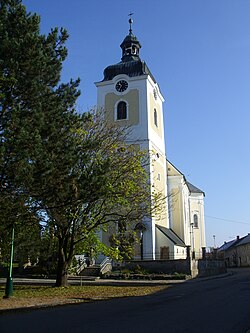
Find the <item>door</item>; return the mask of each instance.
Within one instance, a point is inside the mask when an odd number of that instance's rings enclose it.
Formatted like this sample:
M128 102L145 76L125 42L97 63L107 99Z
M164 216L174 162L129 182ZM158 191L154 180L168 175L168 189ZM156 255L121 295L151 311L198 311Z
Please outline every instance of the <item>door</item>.
M161 247L160 250L160 259L169 259L169 247L165 246L163 247Z

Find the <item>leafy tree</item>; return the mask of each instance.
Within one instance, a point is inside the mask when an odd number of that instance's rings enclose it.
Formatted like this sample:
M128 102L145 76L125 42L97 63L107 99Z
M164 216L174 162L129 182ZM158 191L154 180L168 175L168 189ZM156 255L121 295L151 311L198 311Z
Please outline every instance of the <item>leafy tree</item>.
M134 224L152 212L153 207L149 199L150 195L148 180L143 165L145 161L145 154L134 147L125 145L128 129L121 129L105 122L103 112L93 110L92 112L83 114L78 120L79 127L69 131L63 141L64 150L55 149L52 142L48 141L39 161L39 170L44 167L44 172L33 176L34 181L31 185L30 192L33 191L33 196L39 198L41 207L46 213L49 223L54 226L55 235L58 239L58 267L56 284L59 286L67 284L67 274L76 250L83 242L87 242L90 236L108 224L124 223L128 225ZM48 160L51 164L46 172L45 168ZM58 165L60 158L64 161ZM75 144L67 144L73 140ZM155 200L155 205L159 201Z
M55 150L63 147L57 146L58 138L63 138L63 131L67 131L71 122L79 117L74 113L73 106L79 93L77 89L80 80L72 81L67 84L60 84L60 79L62 64L67 54L65 43L68 37L67 30L54 28L47 36L40 34L40 16L28 13L20 0L0 0L0 7L0 224L0 228L6 231L12 227L13 222L22 221L23 226L27 223L26 214L35 216L32 221L36 220L40 199L30 190L33 182L33 177L43 174L44 169L39 169L39 158L44 150L44 146L49 139ZM46 160L47 165L46 172L49 168L51 161Z
M39 29L40 17L28 13L20 0L0 0L0 185L0 222L8 225L7 221L22 221L22 226L25 227L25 215L34 223L43 222L52 230L58 247L56 286L66 285L68 271L76 250L88 243L96 232L106 226L121 223L131 226L140 221L146 216L153 213L158 205L160 195L155 195L155 200L151 201L150 192L147 175L143 166L146 162L145 154L134 147L124 145L129 129L111 126L105 122L104 112L95 110L81 115L77 114L74 108L79 93L78 89L79 81L71 81L66 84L60 83L62 64L68 52L64 46L69 34L64 30L53 29L47 36L41 35ZM6 205L12 219L7 219L4 210ZM11 208L16 205L16 212Z
M66 127L72 114L71 110L79 93L77 89L79 81L71 82L67 84L59 84L62 64L66 57L67 51L64 45L68 37L66 30L62 29L59 34L57 27L46 36L40 34L40 16L28 14L25 8L20 0L0 0L0 6L0 125L1 138L0 143L0 189L3 195L24 194L22 186L24 180L28 181L32 176L30 172L33 166L33 161L39 156L48 137L54 137L54 144L56 144L56 137L61 130Z
M129 260L133 258L134 254L134 245L137 239L134 231L130 230L129 232L124 232L120 233L120 232L112 234L109 239L111 247L111 250L115 251L116 259L120 261Z

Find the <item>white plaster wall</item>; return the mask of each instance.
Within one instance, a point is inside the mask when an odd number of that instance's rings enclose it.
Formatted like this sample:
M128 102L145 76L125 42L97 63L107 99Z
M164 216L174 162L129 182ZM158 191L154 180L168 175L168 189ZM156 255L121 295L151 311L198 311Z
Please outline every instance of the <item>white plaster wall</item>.
M179 246L175 245L174 250L174 259L186 259L186 248Z
M173 258L175 251L174 247L174 243L169 240L160 230L156 228L156 259L160 259L160 248L165 246L168 247L169 247L169 259L173 259Z
M164 134L164 129L163 106L164 99L157 84L155 84L149 75L145 75L134 77L129 77L125 74L121 74L108 81L96 82L97 92L97 106L100 108L104 108L105 104L105 96L109 93L113 93L126 100L126 95L130 90L137 89L139 92L139 123L130 127L130 134L128 139L128 143L133 143L140 144L141 149L150 152L150 157L152 159L148 170L150 178L150 183L154 184L153 173L153 165L152 160L157 157L151 155L153 151L157 152L160 155L159 162L163 170L163 174L161 175L164 189L163 194L165 196L166 214L165 221L159 222L166 227L169 227L168 205L167 192L167 175L166 158ZM145 255L148 256L151 252L151 259L155 258L156 241L155 228L156 220L153 216L150 220L143 221L147 229L144 233L143 245ZM151 111L151 103L154 89L157 89L157 99L153 101L157 104L157 108L159 119L159 123L160 127L159 131L161 135L155 131L152 122ZM116 82L122 79L126 80L128 83L128 88L125 92L119 93L116 91L115 86ZM152 187L150 191L154 191Z
M95 83L97 87L97 106L104 109L105 103L105 98L106 94L112 92L119 96L124 97L126 100L126 95L129 90L136 89L139 91L139 123L131 127L130 137L128 141L140 143L143 144L144 142L149 140L148 133L148 113L146 93L147 91L147 75L144 75L136 77L128 77L127 75L121 74L113 78L113 80ZM122 79L126 80L129 84L128 89L122 93L118 93L115 88L115 83Z
M194 228L190 229L190 233L192 234L193 232L194 247L194 251L201 256L202 252L202 247L206 247L205 232L205 226L204 205L204 195L201 193L192 193L190 196L189 200L190 204L190 226L192 222L193 224L193 218L194 214L198 214L198 228Z

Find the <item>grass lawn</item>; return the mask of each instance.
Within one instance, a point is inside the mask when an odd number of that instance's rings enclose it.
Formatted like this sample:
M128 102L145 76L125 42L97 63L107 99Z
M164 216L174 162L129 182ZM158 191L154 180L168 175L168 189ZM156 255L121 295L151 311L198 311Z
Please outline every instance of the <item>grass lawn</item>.
M167 288L167 286L73 286L57 288L49 286L33 286L21 285L19 286L14 286L14 290L13 297L7 299L3 299L5 292L5 286L0 286L0 310L40 306L66 304L83 302L87 302L117 298L136 296L142 296L152 294L158 292Z

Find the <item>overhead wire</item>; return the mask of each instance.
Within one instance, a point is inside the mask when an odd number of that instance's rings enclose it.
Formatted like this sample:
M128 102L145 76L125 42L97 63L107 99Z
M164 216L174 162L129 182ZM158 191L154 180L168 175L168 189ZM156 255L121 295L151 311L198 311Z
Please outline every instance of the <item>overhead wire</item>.
M246 225L250 225L250 222L245 222L234 220L228 219L217 217L206 215L205 216L205 217L215 219L224 221L232 223L242 224Z

